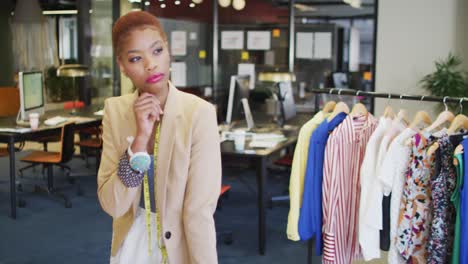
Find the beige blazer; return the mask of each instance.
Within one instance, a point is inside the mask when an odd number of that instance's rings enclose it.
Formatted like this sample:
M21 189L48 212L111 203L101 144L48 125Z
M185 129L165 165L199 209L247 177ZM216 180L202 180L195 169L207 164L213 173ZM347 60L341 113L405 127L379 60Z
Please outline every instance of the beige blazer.
M217 263L216 234L213 216L216 207L221 185L221 161L220 146L215 109L211 104L193 95L180 92L171 83L162 121L156 172L156 193L157 205L161 218L161 238L166 246L170 264L201 263L205 264ZM133 104L139 93L110 98L105 101L103 124L103 147L102 158L98 174L98 197L102 207L113 219L113 232L111 254L115 256L132 225L141 195L141 187L129 188L123 185L116 173L120 158L128 147L127 137L136 135L136 122L133 109Z

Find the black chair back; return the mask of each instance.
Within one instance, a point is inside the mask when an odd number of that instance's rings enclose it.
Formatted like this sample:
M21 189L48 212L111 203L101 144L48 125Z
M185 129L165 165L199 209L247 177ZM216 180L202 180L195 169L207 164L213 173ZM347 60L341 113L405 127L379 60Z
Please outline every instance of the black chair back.
M74 133L75 123L66 123L62 128L62 136L61 157L61 163L65 163L69 161L73 158L74 150Z

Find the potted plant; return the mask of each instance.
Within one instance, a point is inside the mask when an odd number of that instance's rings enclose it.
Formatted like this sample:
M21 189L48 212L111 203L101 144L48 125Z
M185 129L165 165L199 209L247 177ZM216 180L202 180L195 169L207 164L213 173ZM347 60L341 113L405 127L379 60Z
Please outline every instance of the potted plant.
M424 76L420 82L423 88L428 91L431 95L443 97L445 96L454 97L468 97L468 74L459 67L462 63L460 58L450 53L445 60L435 61L436 70L434 72ZM448 104L449 108L455 113L459 113L459 104ZM464 107L464 113L468 113L468 107Z

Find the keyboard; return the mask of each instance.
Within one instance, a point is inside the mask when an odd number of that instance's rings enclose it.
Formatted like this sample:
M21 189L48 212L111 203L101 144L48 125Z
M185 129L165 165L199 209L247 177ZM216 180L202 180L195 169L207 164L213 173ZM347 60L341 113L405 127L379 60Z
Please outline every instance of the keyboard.
M23 133L31 131L31 129L29 128L0 128L0 132L4 132L17 133Z
M60 116L56 116L49 118L43 122L45 123L43 124L50 126L55 126L62 123L67 121L68 119L68 118Z

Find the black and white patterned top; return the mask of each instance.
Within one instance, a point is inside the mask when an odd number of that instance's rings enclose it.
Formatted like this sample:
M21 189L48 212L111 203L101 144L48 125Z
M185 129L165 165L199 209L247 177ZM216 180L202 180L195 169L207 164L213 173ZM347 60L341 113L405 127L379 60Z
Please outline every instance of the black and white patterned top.
M142 183L144 176L144 172L140 172L132 169L130 165L129 156L126 150L123 155L121 157L119 163L117 174L120 179L125 186L130 188L139 187Z

